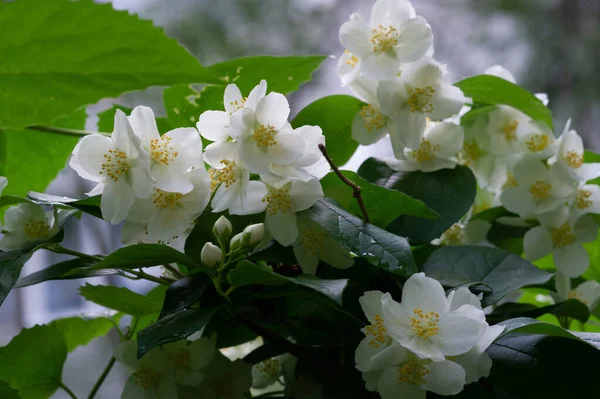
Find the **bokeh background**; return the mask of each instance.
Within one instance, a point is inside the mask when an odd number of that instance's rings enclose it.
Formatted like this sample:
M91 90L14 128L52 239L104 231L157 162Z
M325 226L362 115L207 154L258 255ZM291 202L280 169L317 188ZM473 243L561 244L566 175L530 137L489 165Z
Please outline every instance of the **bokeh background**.
M436 58L447 65L453 81L482 72L491 65L500 64L512 71L519 83L532 92L548 94L559 135L567 119L572 118L572 125L583 137L588 148L600 152L600 0L412 0L417 12L428 20L433 28ZM205 65L245 55L330 54L313 81L290 98L294 112L323 95L348 92L340 84L335 72L336 58L343 50L337 39L339 26L355 11L368 17L372 0L98 0L103 3L112 2L115 8L128 11L165 28L167 34L176 39ZM100 308L83 302L76 292L81 282L46 282L41 285L13 291L0 310L0 345L6 344L20 329L67 315L101 312ZM117 337L108 336L78 350L71 355L65 369L66 383L82 396L87 393L108 359ZM107 253L119 245L119 228L85 216L67 228L68 235L65 246L91 253ZM129 94L119 99L105 100L88 108L88 129L95 129L95 114L115 103L131 106L142 104L149 105L159 114L163 112L160 87ZM82 197L91 187L69 170L64 170L48 189L51 194ZM125 372L116 368L96 398L118 398ZM361 149L347 167L356 168L365 157L391 154L386 142ZM37 252L22 273L27 274L62 259L59 255ZM142 292L149 288L141 284L133 286L119 279L95 278L90 283L126 285ZM60 391L54 398L67 398Z

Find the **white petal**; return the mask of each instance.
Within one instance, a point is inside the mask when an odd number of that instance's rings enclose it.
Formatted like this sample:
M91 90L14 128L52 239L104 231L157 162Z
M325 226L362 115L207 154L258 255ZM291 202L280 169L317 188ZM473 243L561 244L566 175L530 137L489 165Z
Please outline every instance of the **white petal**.
M371 12L370 24L373 28L381 25L385 27L389 26L396 27L401 26L409 22L410 19L415 17L415 12L414 8L410 2L402 0L403 1L393 0L378 0L373 4Z
M540 259L552 252L552 239L550 234L546 228L538 226L528 230L524 237L524 254L526 259L533 261Z
M375 316L378 315L382 316L382 300L383 292L375 290L371 291L365 291L361 297L359 297L359 302L366 317L370 323L375 323Z
M444 67L437 61L430 57L425 57L417 62L408 64L403 68L402 75L402 79L411 87L415 87L424 88L429 86L438 91L441 80L444 74Z
M136 370L139 366L139 361L137 358L137 343L134 341L123 341L116 346L114 350L113 355L117 361L132 370Z
M153 388L147 389L143 387L137 383L137 377L132 374L126 381L122 392L120 398L123 399L154 399L155 397Z
M519 185L528 186L538 181L548 181L550 178L549 170L543 163L537 160L525 160L518 163L513 169L513 173Z
M205 166L202 157L202 141L198 131L194 128L177 128L165 134L167 136L171 138L170 143L174 150L178 152L177 156L169 165L185 172L192 168L200 168Z
M420 337L418 335L414 335L409 341L405 343L401 343L405 348L412 352L420 358L425 359L430 359L434 361L440 361L444 359L444 355L440 348L429 339Z
M340 269L345 269L350 267L355 263L349 251L330 236L327 236L325 240L325 244L322 250L319 250L319 258L324 262L328 264L333 267Z
M400 64L396 57L388 52L384 52L382 53L377 53L363 58L361 64L363 74L369 78L379 80L391 80L398 76L400 72Z
M371 31L369 27L365 22L358 18L351 18L351 20L344 23L341 25L339 33L339 39L343 46L353 53L362 58L373 51L373 46L370 40Z
M587 252L580 243L576 242L563 248L555 248L553 254L553 261L558 271L569 277L576 278L585 272L589 266L590 262L588 253Z
M140 155L131 168L128 173L130 177L131 188L134 194L138 198L146 198L151 194L155 181L150 173L149 160L146 153L140 153ZM124 179L120 177L119 181L124 181Z
M230 84L226 86L224 93L224 104L226 113L230 115L232 114L241 108L242 100L243 102L243 97L241 92L237 85L233 84Z
M535 207L534 199L526 187L520 186L516 187L508 187L501 193L500 200L502 204L506 209L519 215L525 218L530 216Z
M252 109L255 109L258 103L266 94L267 88L267 84L266 80L261 80L259 85L255 86L250 93L247 98L244 104L244 107L248 107Z
M290 197L291 206L295 213L310 208L317 201L324 196L321 183L316 179L307 182L297 181L292 181L289 193L291 198Z
M157 237L162 237L165 242L176 237L185 232L190 226L192 221L189 215L185 210L178 207L161 209L155 219L148 223L148 231L150 235Z
M465 287L461 287L452 291L448 296L448 301L450 306L450 310L456 310L464 305L470 305L475 307L481 310L481 301L477 297L477 296L470 292L468 288Z
M460 89L453 85L441 84L438 88L432 100L433 111L429 114L433 120L442 120L457 114L466 102L466 98Z
M158 209L154 203L152 197L141 200L140 199L136 200L134 204L130 209L127 216L127 221L136 223L145 224L149 222L155 218L158 214Z
M476 349L481 352L485 351L502 333L505 329L504 326L498 325L488 326L486 330L482 336L481 336L476 345Z
M208 140L217 142L224 141L229 137L229 132L228 127L230 123L230 118L227 112L219 111L206 111L200 115L199 120L196 125L196 127L202 136Z
M103 219L113 224L117 224L126 219L129 210L133 204L134 200L134 195L132 190L128 184L123 179L119 179L117 182L112 181L106 184L101 200L101 210Z
M439 326L439 333L429 339L442 351L445 356L455 356L469 351L474 347L483 332L479 329L480 323L476 320L467 317L451 314L447 314L439 319L438 328Z
M117 109L115 114L114 125L114 129L111 138L114 144L117 149L126 153L129 158L136 158L140 150L141 142L139 138L135 135L130 123L128 120L126 115L121 110Z
M243 215L260 213L264 211L266 207L266 202L263 202L263 198L268 194L268 190L264 183L257 181L250 181L247 186L246 197L242 200L241 204L233 203L230 209L230 213L235 214Z
M298 134L291 132L280 132L275 136L276 138L277 144L267 147L267 156L271 162L282 165L288 165L302 158L304 151L305 143L303 138Z
M242 143L240 146L240 154L242 163L244 164L251 173L260 174L264 174L269 173L270 167L270 160L267 156L266 150L261 147L257 146L255 142L251 139Z
M316 251L312 249L306 248L300 243L294 245L293 250L295 256L297 260L301 267L304 274L315 274L319 263L319 259L318 255Z
M507 81L512 83L516 83L516 81L512 73L505 68L500 65L494 65L490 67L484 72L484 74L489 75L495 76L503 79Z
M204 160L211 166L219 169L225 166L221 161L225 160L237 162L239 158L238 154L239 150L239 145L233 142L215 142L207 146L204 152Z
M267 212L265 220L265 225L275 240L284 246L292 245L298 236L298 230L296 216L293 212L288 210L284 212L280 211L272 215Z
M414 274L405 282L402 293L402 306L411 311L415 309L422 309L424 313L432 312L436 312L442 315L446 313L447 309L446 295L442 286L438 281L425 276L423 272Z
M435 155L442 158L447 158L455 156L463 147L464 136L464 132L461 126L456 125L452 123L443 122L434 124L425 132L425 137L434 147L438 146L440 150L434 151Z
M408 353L408 351L398 344L392 343L391 345L383 344L378 346L373 344L373 336L369 335L360 342L355 352L355 358L356 366L359 371L365 372L382 369L395 366L406 361Z
M185 194L189 192L193 189L193 186L183 171L162 164L156 163L152 165L151 174L156 182L156 187L164 191Z
M558 271L555 274L555 285L556 291L561 301L567 300L569 296L571 289L571 278Z
M109 151L114 149L112 140L108 137L98 134L92 134L81 139L78 143L73 151L73 155L69 163L70 167L76 171L81 177L85 179L99 182L104 180L108 177L102 173L102 166L106 161L105 156Z
M144 106L136 106L132 111L130 116L128 118L130 124L135 134L146 143L153 139L158 139L160 136L157 126L154 114L151 108Z
M256 107L256 117L259 124L266 126L272 126L277 130L281 129L287 121L290 111L289 104L285 96L279 93L271 92L259 101Z
M579 180L584 181L588 181L600 177L600 163L584 163L581 167L572 170L573 175Z
M598 304L600 300L600 285L597 281L589 280L579 285L576 290L581 296L590 310L591 312L595 309Z
M379 85L378 81L366 77L360 74L348 87L361 99L368 104L378 105L380 103L377 98L377 90Z
M385 117L381 114L382 123L382 127L371 126L372 124L370 119L365 120L365 119L361 114L363 111L357 113L353 120L351 134L354 140L363 145L369 145L378 141L388 133L385 125ZM365 106L361 109L365 110L369 106ZM375 112L379 112L377 109Z
M392 368L388 368L383 371L378 381L377 390L380 394L382 399L397 399L401 398L412 399L426 399L426 390L417 385L409 383L399 383L398 376L399 371L397 366Z
M579 218L575 224L574 228L576 237L579 242L592 242L597 238L598 234L598 225L593 218L588 215L584 215Z
M404 115L394 120L393 124L388 123L388 129L393 148L394 154L397 158L404 158L403 155L405 148L418 149L427 125L427 119L423 114L416 112L411 112L406 109Z
M0 176L0 197L1 195L3 190L4 190L8 183L8 179L6 177L2 176Z
M419 16L408 21L398 37L398 45L394 47L399 61L403 63L416 62L426 55L432 46L433 38L431 27L423 17Z
M464 369L459 365L451 361L443 360L444 361L431 363L426 366L430 373L424 376L425 380L424 387L427 390L440 395L456 395L464 389L466 374Z
M212 199L211 204L214 213L219 213L231 207L234 202L241 200L240 185L237 183L228 187L222 183L216 191ZM231 210L230 213L234 213ZM241 203L239 206L241 207Z
M385 294L382 298L382 309L384 324L388 333L398 342L404 346L416 335L412 329L410 319L411 313L403 306L394 301L389 294Z

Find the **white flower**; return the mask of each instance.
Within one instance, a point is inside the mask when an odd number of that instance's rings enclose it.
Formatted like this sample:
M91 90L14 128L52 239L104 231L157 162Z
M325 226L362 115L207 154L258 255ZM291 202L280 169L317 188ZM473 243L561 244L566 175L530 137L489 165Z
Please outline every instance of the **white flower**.
M249 247L252 247L256 245L263 239L264 233L264 223L259 223L257 224L253 224L245 227L242 232L241 245Z
M348 50L345 50L343 54L339 58L336 69L336 72L341 81L343 86L346 86L354 81L360 74L360 59L355 55Z
M567 201L568 197L574 193L575 189L574 182L562 166L555 164L549 170L541 161L524 159L513 168L514 180L510 186L506 187L502 193L500 199L503 205L510 211L526 219L538 214L554 210Z
M260 213L266 210L265 227L275 240L285 246L293 244L298 236L298 229L296 213L309 208L324 195L319 181L315 179L308 182L296 180L290 181L284 180L264 182L260 181L251 181L248 186L248 193L240 207L233 207L229 208L229 213L239 215Z
M270 93L258 102L256 110L245 108L232 116L230 129L238 138L241 160L251 173L265 174L269 173L271 164L288 165L300 160L304 154L305 142L297 130L293 130L287 121L290 111L288 100L280 93Z
M199 385L193 388L193 394L184 397L208 399L219 399L223 398L232 399L246 399L246 394L252 385L251 370L251 366L241 360L237 360L232 362L220 352L216 351L213 361L204 369L205 378Z
M591 180L600 177L600 163L584 163L584 148L582 140L575 130L570 129L570 119L566 125L561 137L559 138L558 153L552 160L565 167L569 174L578 180L585 181Z
M207 267L212 268L216 268L220 263L223 257L223 253L220 247L215 245L210 242L206 242L203 247L201 251L201 260Z
M115 350L114 357L121 363L129 369L132 373L125 383L124 389L121 395L121 399L145 399L168 398L177 398L177 387L172 372L173 371L167 364L160 348L155 348L144 355L141 359L137 359L137 341L123 341Z
M377 97L383 113L394 120L393 126L387 125L393 143L402 142L406 147L415 148L419 143L427 124L427 118L436 121L441 121L458 113L465 103L466 99L461 90L445 81L446 67L429 57L425 57L418 62L406 65L403 69L401 77L393 80L380 82L377 91ZM401 156L402 148L395 145L394 152L396 156ZM396 135L398 140L393 140Z
M593 184L580 184L575 193L572 199L571 210L574 213L579 215L586 214L600 214L600 186Z
M151 108L143 106L136 106L128 118L135 134L140 138L142 147L150 154L150 173L156 182L155 187L161 190L186 194L194 188L186 173L193 168L200 168L204 166L202 160L202 143L199 134L195 128L177 128L161 136L158 131L154 114Z
M443 233L436 244L451 245L478 245L485 244L487 234L491 228L491 223L480 219L473 219L475 220L470 220L465 223L456 223Z
M230 221L226 217L222 215L215 223L212 230L213 234L221 243L226 241L230 238L233 231L233 227Z
M480 310L470 305L463 305L461 311L451 311L448 305L444 290L439 282L426 276L422 273L418 273L411 276L405 283L402 294L402 303L396 303L388 293L382 297L383 322L388 334L401 345L421 358L427 358L437 361L441 361L447 356L456 356L467 352L473 348L484 331L481 327L479 318L484 317Z
M126 222L121 232L121 240L123 244L128 245L143 243L160 244L167 245L184 253L185 242L192 229L193 225L190 225L190 228L177 236L166 239L160 236L155 237L150 236L148 232L148 224L130 222Z
M53 211L45 211L41 206L29 202L25 202L9 208L5 213L4 218L5 223L2 231L4 235L0 240L0 251L8 251L33 247L38 243L46 241L58 233L59 229L56 223L55 216Z
M396 154L396 158L386 158L385 160L389 167L397 171L406 172L418 170L426 172L430 172L445 168L454 168L457 163L456 155L462 147L464 134L462 127L449 122L440 122L438 123L431 123L423 135L418 145L414 147L406 147L402 154Z
M583 282L574 289L571 288L571 278L562 273L557 271L555 275L555 284L557 293L553 297L556 302L561 302L570 299L575 299L581 302L587 306L591 313L600 303L600 284L593 280Z
M543 122L531 120L520 124L518 128L518 147L523 155L533 159L544 160L556 154L556 144L552 130Z
M576 277L585 272L589 265L589 256L582 243L594 241L598 234L598 226L590 216L586 215L579 217L570 213L565 205L554 211L538 216L541 225L533 228L524 235L524 253L526 259L534 261L552 253L554 263L558 271L569 277Z
M285 374L286 368L290 368L288 363L293 363L292 366L295 366L295 360L291 355L286 353L273 358L267 359L257 364L253 365L251 373L252 375L252 388L257 389L262 389L274 384L277 383L280 377Z
M360 144L365 145L373 144L381 139L388 134L387 124L392 122L388 117L381 112L377 96L377 90L378 82L361 76L349 85L352 90L368 104L363 106L353 119L351 132L352 138ZM403 146L403 142L399 142L392 145L399 147ZM396 139L397 135L391 138Z
M519 147L519 139L518 130L521 125L529 122L530 118L523 113L511 107L503 105L499 105L492 111L488 115L489 121L487 127L487 134L489 138L489 148L492 153L499 155L508 155L518 153L523 149Z
M193 185L193 190L185 194L174 192L167 192L155 187L151 196L145 199L138 199L127 215L127 222L146 224L148 234L152 239L166 241L178 236L187 230L195 217L201 214L207 205L210 197L210 184L208 176L204 168L191 170L186 176Z
M307 274L315 274L318 265L320 260L334 267L341 269L345 269L353 265L354 262L349 251L330 236L328 232L317 223L309 219L299 218L298 223L299 233L293 247L294 254L304 273Z
M142 148L140 138L136 136L125 114L118 109L115 114L114 130L110 138L99 134L94 134L84 137L76 146L69 164L81 177L100 183L87 195L95 195L102 194L101 207L103 218L113 224L123 221L134 202L134 198L147 198L152 192L154 181L150 174L150 155Z
M229 84L226 88L224 94L224 101L225 111L207 111L201 114L198 122L196 126L201 135L208 140L216 142L224 142L233 134L228 128L230 124L231 116L238 111L246 107L254 109L258 103L258 101L266 95L267 83L265 80L261 80L260 84L255 87L247 97L243 97L238 87L234 84Z
M370 23L366 23L361 15L355 13L341 27L339 33L340 42L351 52L361 59L361 72L367 76L379 80L390 79L396 76L400 70L400 64L418 61L431 49L433 36L430 27L425 19L416 15L415 11L410 2L403 0L377 0L372 8Z
M178 384L194 386L200 383L204 378L204 374L202 370L213 360L216 350L215 346L217 334L213 333L210 338L201 338L195 341L181 340L163 346L162 349L163 356L168 366L173 374L174 381Z

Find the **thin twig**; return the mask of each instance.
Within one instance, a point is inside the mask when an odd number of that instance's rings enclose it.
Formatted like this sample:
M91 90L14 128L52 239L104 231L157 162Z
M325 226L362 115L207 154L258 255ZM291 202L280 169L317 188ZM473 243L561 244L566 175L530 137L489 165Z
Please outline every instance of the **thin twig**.
M363 199L361 193L361 187L355 183L344 176L328 154L326 148L322 143L318 145L320 151L328 162L334 172L342 182L351 187L353 191L353 196L357 201L363 215L364 222L370 223L370 219Z
M74 392L68 387L65 384L61 382L59 386L61 388L73 399L78 399Z
M176 268L169 264L163 264L162 266L167 270L177 277L177 278L181 279L187 277L183 274Z
M99 134L110 137L111 133L82 130L63 128L36 125L32 125L27 127L27 129L53 133L63 134L67 135L76 136L85 136L93 134Z
M146 273L141 270L140 271L128 270L127 269L127 273L129 273L142 279L148 280L159 284L165 285L169 286L171 282L166 280L166 279L153 276Z
M111 357L108 363L97 381L91 391L88 397L88 399L93 399L103 383L110 372L116 361L115 357Z

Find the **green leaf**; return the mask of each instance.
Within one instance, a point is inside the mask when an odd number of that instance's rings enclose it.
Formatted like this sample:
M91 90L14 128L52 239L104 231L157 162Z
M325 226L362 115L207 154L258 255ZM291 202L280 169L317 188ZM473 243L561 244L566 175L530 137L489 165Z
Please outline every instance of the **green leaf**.
M326 58L325 56L257 56L253 57L244 57L209 66L210 72L217 76L222 84L235 83L243 93L248 93L263 79L268 80L268 91L273 91L285 94L297 90L301 84L311 80L312 74Z
M0 65L0 127L20 128L36 124L49 124L57 118L70 113L82 105L94 103L103 98L115 97L124 92L159 85L170 85L180 83L216 83L215 77L174 40L167 37L161 28L153 26L151 21L141 20L125 11L115 11L110 4L96 4L90 0L73 1L63 0L21 0L3 4L0 14L0 37L11 38L0 42L0 53L4 54Z
M25 251L21 250L6 252L0 252L0 306L4 301L9 293L15 285L19 277L21 270L24 265L32 256L32 252L28 250Z
M12 389L9 384L3 381L0 381L0 398L7 399L20 399L20 397L17 390Z
M556 304L540 307L530 303L504 303L496 307L491 314L486 316L487 321L491 324L495 324L510 319L520 317L537 318L546 314L552 314L558 317L567 317L575 319L585 323L589 319L590 313L586 305L575 299L570 299Z
M444 169L430 173L426 173L418 171L405 173L395 171L388 167L384 162L371 158L362 164L358 171L359 175L369 182L386 188L399 191L423 202L430 208L441 216L434 220L425 220L412 216L400 216L387 226L387 230L395 234L408 238L411 245L421 245L441 236L445 231L467 213L474 201L476 193L476 180L469 168L460 165L453 169Z
M86 269L95 263L80 258L76 258L61 262L60 262L28 275L18 280L14 288L20 288L52 280L58 280L75 279L102 276L117 274L119 272L114 269L90 270ZM65 274L75 269L80 269L76 272L68 276L62 276Z
M188 85L176 85L169 88L165 89L163 97L169 123L175 127L184 127L195 126L198 121L200 114L209 110L224 110L223 98L224 96L224 86L205 85L199 92Z
M102 219L102 216L100 206L101 197L100 195L82 199L76 199L60 196L56 196L48 194L35 192L29 192L27 196L31 200L41 205L54 205L71 207L99 218Z
M107 286L86 284L80 287L80 294L88 300L104 307L135 316L142 316L160 312L163 302L154 300L148 297L134 292L124 287Z
M113 105L113 107L109 109L102 112L98 113L98 131L106 133L111 133L114 129L114 116L117 109L123 111L126 115L130 115L133 109L119 105ZM155 117L156 122L159 133L162 134L166 133L174 128L169 122L166 118L159 117ZM191 126L188 122L187 127Z
M440 216L421 201L413 198L399 191L389 189L370 183L363 179L355 173L350 171L341 171L344 176L361 187L361 193L372 224L384 228L400 215L409 215L429 219L435 219ZM321 180L324 191L326 197L333 199L356 216L362 217L362 213L354 196L352 188L342 182L334 172L331 172Z
M166 291L164 302L161 309L159 318L162 318L170 314L190 307L198 301L208 286L211 285L211 280L207 275L202 273L203 274L197 274L191 277L186 277L176 281L169 286Z
M158 346L183 339L200 330L208 323L210 319L219 307L211 306L213 307L205 307L189 309L185 309L168 315L138 333L137 337L138 343L138 358L141 357L150 350Z
M64 337L69 352L74 351L77 347L86 345L95 338L106 335L114 326L112 322L106 317L94 318L69 317L69 318L58 319L49 324L56 328Z
M317 125L322 129L326 139L326 145L329 155L337 166L345 165L358 147L358 143L352 139L351 133L352 123L356 115L360 110L364 103L354 97L346 95L331 95L320 99L310 104L301 110L291 122L294 129L304 125Z
M479 246L446 246L434 252L423 266L423 271L429 276L439 281L442 285L452 288L463 286L473 286L483 291L482 305L487 306L495 303L509 293L527 285L536 284L543 284L551 278L551 274L538 269L528 261L507 251L495 248Z
M466 97L471 97L474 103L492 105L507 105L517 109L533 119L546 123L551 130L554 130L552 116L550 110L533 94L521 87L496 76L486 75L479 75L468 78L454 84L461 89Z
M47 326L35 326L29 329L22 330L20 334L13 338L7 346L0 348L0 380L8 382L13 389L19 390L19 394L22 399L45 399L51 397L61 384L62 378L62 369L67 356L67 345L63 336L55 327Z
M322 279L315 276L307 275L303 275L295 277L287 277L274 272L269 268L244 260L236 265L228 274L228 279L233 287L238 287L255 284L270 285L280 285L290 283L304 286L321 293L340 305L342 304L343 293L348 283L348 279Z
M476 118L482 115L485 115L492 111L496 109L496 106L487 105L485 106L481 106L473 108L460 118L460 122L462 126L470 125L475 122Z
M507 335L516 333L523 334L541 334L549 336L562 337L571 339L594 346L594 344L586 341L583 339L575 335L571 332L557 325L548 323L525 317L511 319L500 323L499 324L505 327L503 332L496 340L496 341Z
M31 202L29 199L21 197L10 195L2 195L0 198L0 208L11 205L14 205L25 202Z
M375 266L392 273L407 277L418 271L415 264L408 242L404 238L400 237L367 223L343 210L332 202L325 200L319 200L313 207L297 214L301 217L306 217L318 223L330 233L334 239L359 256L364 257Z

